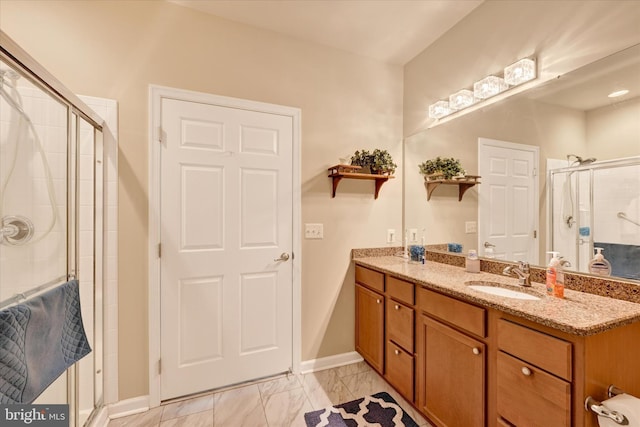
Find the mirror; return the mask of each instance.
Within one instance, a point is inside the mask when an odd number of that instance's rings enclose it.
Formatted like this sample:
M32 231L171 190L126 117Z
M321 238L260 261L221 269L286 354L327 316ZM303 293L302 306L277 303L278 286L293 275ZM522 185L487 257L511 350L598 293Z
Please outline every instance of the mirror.
M485 248L479 245L479 231L488 228L487 220L479 224L479 191L484 181L465 192L460 202L458 185L442 185L434 190L428 202L424 177L419 173L418 164L438 156L459 158L468 175L479 175L479 138L483 138L537 147L539 158L535 173L537 177L537 208L532 216L536 220L534 250L529 259L532 264L545 265L549 259L546 251L551 250L554 229L562 215L562 200L548 201L554 187L556 196L568 187L560 184L567 177L583 194L587 186L583 181L595 180L594 188L582 200L591 200L595 191L608 195L615 203L633 208L635 212L623 212L632 220L640 222L640 45L636 45L567 74L491 105L481 108L405 138L404 151L405 188L404 213L405 226L420 241L423 236L426 244L459 243L464 251L476 248L481 255L485 255ZM603 218L602 204L595 204L590 215L580 215L582 205L573 198L576 222L573 226L576 232L571 245L588 240L578 232L587 233L585 227L590 227L591 243L588 249L577 247L587 258L573 264L586 273L588 261L592 256L593 244L602 242L592 218ZM610 219L603 220L626 231L623 243L640 249L640 227L618 217ZM614 159L623 159L619 165L627 168L620 179L601 181L598 176L610 174L618 164ZM624 87L629 90L628 94L615 98L607 98L608 93ZM555 173L555 185L550 183L550 170L563 170L565 174ZM500 251L496 250L493 257L500 258ZM587 163L589 158L596 158L597 162ZM616 185L615 192L606 190ZM615 257L621 256L618 247ZM555 245L561 238L555 236ZM505 256L505 260L516 261Z

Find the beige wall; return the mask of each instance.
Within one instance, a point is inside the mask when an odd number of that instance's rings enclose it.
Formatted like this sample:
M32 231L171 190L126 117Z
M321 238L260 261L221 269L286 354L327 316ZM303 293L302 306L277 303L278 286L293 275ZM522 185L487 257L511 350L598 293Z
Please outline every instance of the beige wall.
M401 229L402 173L383 187L379 199L373 200L373 182L342 181L336 199L330 199L330 183L325 170L343 156L361 148L387 148L399 163L402 151L402 68L223 20L161 1L0 1L0 28L75 93L117 99L120 110L119 252L120 400L148 393L148 296L147 231L148 223L148 84L155 84L302 108L302 223L324 223L325 240L302 240L302 360L353 351L353 275L350 269L350 248L384 245L387 228Z
M600 132L602 126L587 127L587 117L584 113L524 100L499 102L426 131L431 122L427 117L428 105L460 89L472 86L473 82L489 74L500 72L503 66L523 57L536 55L541 71L541 80L563 74L615 52L640 42L640 2L615 1L595 2L556 1L552 2L528 1L487 1L405 66L404 75L405 193L405 227L427 227L427 243L456 242L464 244L466 249L477 248L477 234L465 234L464 221L475 221L477 217L477 187L468 191L461 202L457 201L457 188L449 187L436 189L430 202L426 202L426 191L417 166L421 161L438 156L459 158L469 174L477 174L477 139L482 137L540 146L540 262L544 263L546 227L545 158L564 159L569 152L597 157L595 144L605 143L606 133ZM587 130L595 138L598 131L598 141L587 148ZM638 131L637 118L632 129L625 128L625 135ZM617 142L628 149L620 154L633 152L637 155L639 150ZM608 155L602 154L600 159L612 158Z

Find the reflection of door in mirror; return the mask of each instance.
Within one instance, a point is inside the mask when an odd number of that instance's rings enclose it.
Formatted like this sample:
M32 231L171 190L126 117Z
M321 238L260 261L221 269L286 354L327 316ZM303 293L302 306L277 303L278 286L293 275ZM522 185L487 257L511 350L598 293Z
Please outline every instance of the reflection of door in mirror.
M478 138L478 170L483 182L478 191L478 247L485 249L485 242L493 246L493 257L501 259L523 261L536 264L538 260L538 241L537 237L538 219L537 176L539 152L539 147L484 138Z
M611 264L611 276L640 280L640 156L622 159L599 162L588 165L567 166L566 162L555 160L548 160L549 178L550 235L548 240L549 250L558 251L568 260L576 271L588 272L589 261L594 257L595 248L602 248L603 255Z

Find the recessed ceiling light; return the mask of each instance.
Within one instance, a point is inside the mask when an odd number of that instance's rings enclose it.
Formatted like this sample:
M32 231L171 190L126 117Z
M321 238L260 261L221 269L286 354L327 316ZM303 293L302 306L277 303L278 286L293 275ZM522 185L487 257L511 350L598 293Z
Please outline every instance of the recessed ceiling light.
M628 91L630 90L624 89L622 90L614 91L608 95L609 98L613 98L625 95L630 92Z

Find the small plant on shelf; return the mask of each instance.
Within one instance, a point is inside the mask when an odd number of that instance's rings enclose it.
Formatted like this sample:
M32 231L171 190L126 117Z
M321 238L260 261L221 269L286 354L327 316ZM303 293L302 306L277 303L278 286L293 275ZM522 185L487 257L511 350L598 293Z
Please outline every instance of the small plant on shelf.
M430 180L443 179L449 180L457 176L463 176L465 172L461 165L459 160L454 158L442 158L438 156L434 159L430 159L418 165L421 174L425 175L425 178Z
M366 174L367 169L374 174L393 174L397 168L397 164L394 163L392 157L387 150L376 149L371 153L366 150L357 150L351 158L351 165L360 166L363 168Z

